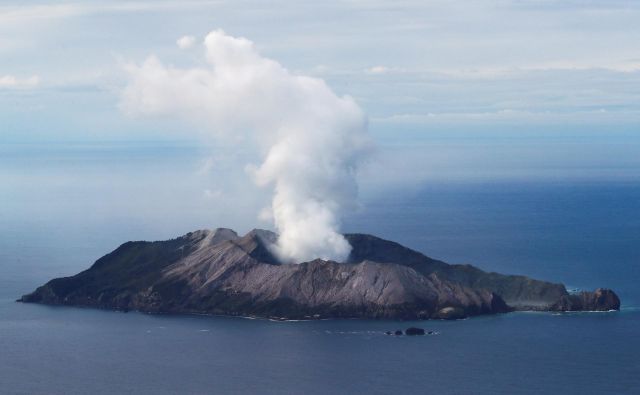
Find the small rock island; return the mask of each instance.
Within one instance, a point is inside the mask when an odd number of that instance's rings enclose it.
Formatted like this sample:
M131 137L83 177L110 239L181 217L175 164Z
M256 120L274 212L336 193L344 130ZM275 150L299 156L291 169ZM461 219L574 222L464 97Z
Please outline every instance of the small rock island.
M361 318L396 319L457 319L477 315L529 310L542 311L606 311L620 309L620 300L612 290L598 289L592 292L569 293L564 285L532 279L524 276L489 273L470 265L452 265L433 259L397 243L366 234L345 234L352 248L348 261L342 263L318 259L298 264L281 264L268 249L277 239L276 233L256 229L241 237L231 229L220 228L215 230L199 230L171 240L150 242L142 241L128 242L98 260L88 269L74 276L54 279L19 299L20 302L89 307L127 311L132 310L153 313L189 313L259 317L281 319Z

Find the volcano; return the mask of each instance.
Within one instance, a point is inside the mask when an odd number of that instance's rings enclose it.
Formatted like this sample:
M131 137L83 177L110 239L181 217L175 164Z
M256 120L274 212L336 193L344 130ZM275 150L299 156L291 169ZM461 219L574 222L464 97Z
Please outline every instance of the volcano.
M525 276L489 273L471 265L453 265L434 259L396 243L366 234L344 234L352 249L347 262L326 261L318 259L297 264L282 264L271 251L278 236L273 232L256 229L243 236L230 229L220 228L215 230L199 230L171 240L150 242L144 241L127 242L98 260L88 269L74 276L54 279L18 300L22 302L99 308L126 311L133 310L151 313L188 313L260 317L278 319L364 318L389 319L454 319L477 315L524 311L606 311L620 309L620 300L612 290L599 288L592 292L569 293L564 285L532 279Z

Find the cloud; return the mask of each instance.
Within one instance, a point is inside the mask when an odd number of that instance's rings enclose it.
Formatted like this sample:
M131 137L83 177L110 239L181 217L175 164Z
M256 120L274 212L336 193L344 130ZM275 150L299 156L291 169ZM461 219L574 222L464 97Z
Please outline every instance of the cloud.
M42 4L23 6L6 6L0 7L0 24L5 25L19 25L37 20L46 19L53 19L64 18L81 15L86 8L77 4L65 3L52 5Z
M40 81L39 76L35 75L27 78L21 79L12 75L5 75L0 77L0 89L4 88L9 89L26 89L35 87L39 85Z
M4 6L0 6L0 24L5 25L11 24L15 25L19 25L37 20L47 20L68 18L107 12L118 13L126 13L152 11L182 9L193 7L201 7L220 3L220 1L206 1L133 1L124 3L108 2L78 3L80 2L61 2L50 4L39 4Z
M367 69L366 68L365 73L370 74L384 74L388 72L389 70L387 67L378 65Z
M262 164L247 167L257 185L274 188L271 210L276 228L280 235L274 250L283 261L300 262L318 258L344 261L350 252L350 245L339 232L341 217L345 210L355 208L358 189L355 177L358 168L366 158L371 147L365 114L350 96L338 97L321 79L293 74L275 61L261 56L250 40L230 36L218 29L208 34L204 40L206 67L178 68L167 66L153 55L141 64L127 66L129 82L122 96L121 108L127 113L136 115L180 117L219 138L234 142L240 146L255 145L262 154ZM261 218L268 218L263 211Z
M194 36L186 35L179 38L176 42L177 44L180 49L185 50L192 48L195 44L196 40Z
M446 123L466 124L477 126L488 123L494 125L507 124L516 125L525 122L530 125L537 124L586 124L605 123L611 125L622 122L638 121L640 117L640 111L624 109L608 110L603 107L589 110L553 111L546 110L542 111L536 111L505 109L493 111L480 112L428 113L411 113L397 114L371 119L381 124L408 125L412 124L419 125Z

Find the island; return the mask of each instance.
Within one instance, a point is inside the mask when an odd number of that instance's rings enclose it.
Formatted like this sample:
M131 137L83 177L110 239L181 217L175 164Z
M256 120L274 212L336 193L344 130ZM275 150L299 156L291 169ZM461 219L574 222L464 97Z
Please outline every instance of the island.
M599 311L620 310L620 299L611 289L597 289L592 292L568 292L565 285L532 279L525 276L486 272L474 266L449 264L432 258L394 242L365 234L345 234L346 238L353 248L347 262L337 262L318 259L297 264L280 264L269 247L277 241L277 235L271 231L256 229L241 237L232 229L220 228L213 230L199 230L171 240L150 242L144 241L127 242L98 260L88 269L74 276L54 279L17 300L21 302L155 313L186 313L256 317L287 320L341 318L410 319L458 319L477 315L503 313L514 311Z

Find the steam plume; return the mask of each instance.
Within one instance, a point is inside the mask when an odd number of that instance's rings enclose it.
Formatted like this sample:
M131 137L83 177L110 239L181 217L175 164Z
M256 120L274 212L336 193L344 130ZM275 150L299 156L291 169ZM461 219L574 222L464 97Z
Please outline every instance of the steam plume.
M208 34L204 41L205 67L177 68L165 65L152 55L140 65L126 66L130 78L123 94L121 106L127 112L135 114L180 116L216 135L243 144L257 144L264 156L261 165L251 168L254 179L259 186L273 186L272 215L280 237L274 250L283 261L300 262L318 258L344 261L352 248L339 232L340 218L344 211L354 207L357 194L355 172L370 147L366 117L352 98L338 96L320 79L292 74L277 62L261 56L249 40L226 35L221 29Z

